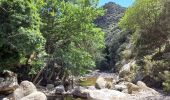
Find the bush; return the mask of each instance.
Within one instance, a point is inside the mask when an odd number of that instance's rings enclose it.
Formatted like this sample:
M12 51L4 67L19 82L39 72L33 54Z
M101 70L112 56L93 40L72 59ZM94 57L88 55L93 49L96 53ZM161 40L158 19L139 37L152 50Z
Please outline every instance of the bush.
M170 92L170 71L164 71L164 74L163 72L162 76L164 80L163 84L164 88L164 89L166 92Z

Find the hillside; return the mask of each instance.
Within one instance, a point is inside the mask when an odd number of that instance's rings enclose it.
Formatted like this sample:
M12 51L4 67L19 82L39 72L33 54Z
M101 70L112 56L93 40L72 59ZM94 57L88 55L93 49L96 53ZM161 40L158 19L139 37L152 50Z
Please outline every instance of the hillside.
M102 29L105 33L105 45L106 47L104 51L103 52L106 56L105 55L105 59L102 60L98 66L100 69L104 70L113 69L113 67L115 64L115 58L117 53L116 53L120 46L125 42L127 37L124 36L128 33L123 31L118 27L118 23L120 19L123 16L126 9L127 8L122 7L119 5L113 2L109 2L104 5L103 8L105 10L105 14L103 16L99 17L95 20L95 24Z
M95 24L103 29L107 30L108 29L112 27L117 24L119 20L123 15L126 8L122 7L119 5L113 2L108 2L110 3L106 3L103 7L104 11L105 9L105 14L103 16L99 17L95 20Z

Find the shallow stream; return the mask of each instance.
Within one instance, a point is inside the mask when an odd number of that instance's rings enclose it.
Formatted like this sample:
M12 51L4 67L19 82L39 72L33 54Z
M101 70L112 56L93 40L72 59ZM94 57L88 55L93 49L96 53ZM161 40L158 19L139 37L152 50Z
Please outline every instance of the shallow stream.
M85 78L80 78L78 82L78 85L81 86L85 87L88 86L94 86L97 79L97 77L83 77ZM57 96L52 96L48 97L48 100L86 100L84 99L78 98L74 98L71 96L70 95L66 96L60 95L55 95ZM105 78L107 82L108 81L110 82L114 79L112 78Z

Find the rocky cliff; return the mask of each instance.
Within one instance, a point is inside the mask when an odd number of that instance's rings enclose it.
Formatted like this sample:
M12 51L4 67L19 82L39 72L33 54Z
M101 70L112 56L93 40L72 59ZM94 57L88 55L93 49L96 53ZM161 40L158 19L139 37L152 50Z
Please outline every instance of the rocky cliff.
M127 36L128 32L125 32L121 30L118 26L118 23L120 19L123 16L126 9L127 8L122 7L119 5L113 2L109 2L104 5L103 8L105 10L105 14L102 16L98 18L94 21L97 26L101 28L105 33L105 45L106 47L104 51L103 52L105 55L104 59L97 64L97 67L102 70L108 70L113 69L114 66L116 62L116 57L118 53L116 53L122 51L119 49L122 44L127 40Z

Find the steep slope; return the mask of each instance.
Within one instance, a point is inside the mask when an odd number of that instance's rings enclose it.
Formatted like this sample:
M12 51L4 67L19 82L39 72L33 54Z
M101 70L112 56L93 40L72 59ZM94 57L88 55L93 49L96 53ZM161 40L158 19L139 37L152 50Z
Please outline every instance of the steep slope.
M113 69L114 66L116 62L116 57L118 53L116 53L122 51L119 49L122 44L127 40L127 36L126 36L128 33L121 30L118 26L118 22L122 16L123 16L126 9L127 8L122 7L119 5L112 2L111 2L104 4L103 9L105 10L105 14L104 15L100 17L95 20L95 24L101 28L102 28L105 33L105 45L106 47L103 53L106 54L105 59L98 63L97 67L102 70L108 70Z
M170 92L170 38L170 16L170 0L136 0L133 6L126 11L125 15L119 23L121 27L129 30L129 29L133 30L129 44L130 44L129 48L125 48L123 52L127 52L125 53L121 55L121 58L119 62L117 62L116 67L120 67L121 71L120 69L119 77L123 78L129 81L133 81L134 84L138 81L142 81L146 83L148 87L153 87L159 89L164 89L164 91ZM138 15L143 14L142 17ZM127 55L126 53L127 53L131 52ZM152 4L153 5L148 5L148 4ZM155 15L154 17L151 15ZM126 70L127 68L128 66L128 70ZM145 14L142 13L145 12Z
M113 2L108 2L110 3L106 3L103 7L104 11L105 9L105 14L104 15L100 17L95 20L95 24L102 28L103 29L107 30L110 26L111 29L111 26L116 25L121 17L122 17L126 8L122 7L119 5Z

